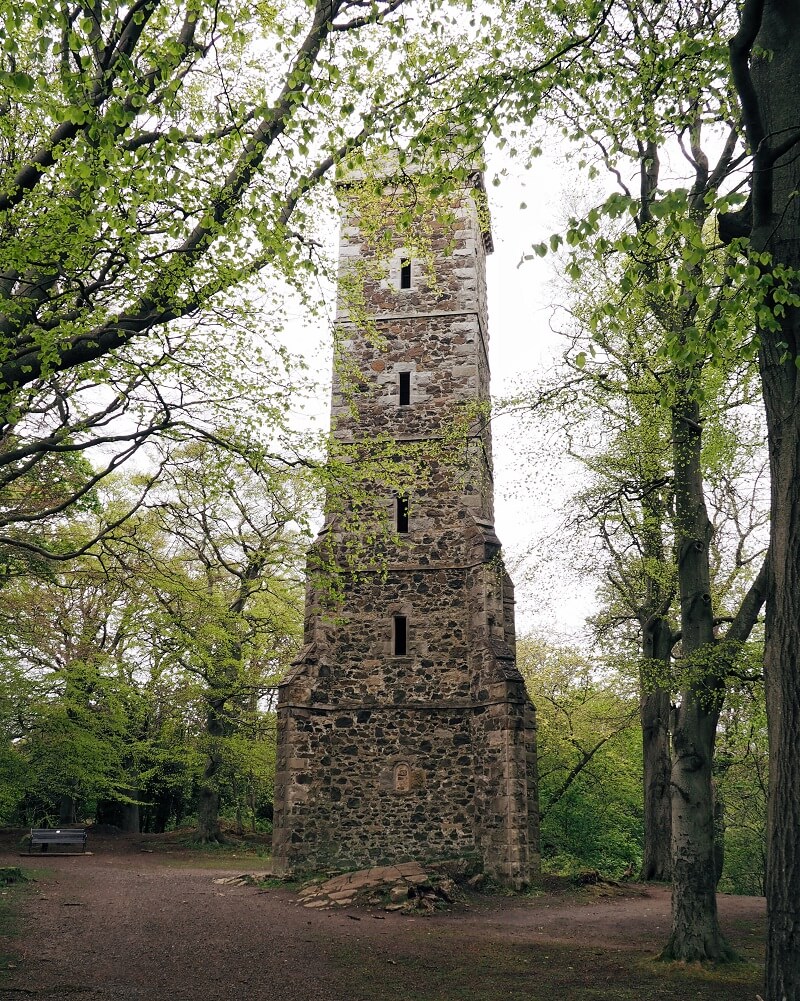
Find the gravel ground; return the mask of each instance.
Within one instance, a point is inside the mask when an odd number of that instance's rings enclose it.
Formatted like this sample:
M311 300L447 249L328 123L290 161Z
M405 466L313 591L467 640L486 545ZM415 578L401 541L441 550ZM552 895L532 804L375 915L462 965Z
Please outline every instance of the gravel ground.
M49 858L36 883L22 894L20 935L0 944L0 952L17 955L10 968L0 972L0 999L33 997L42 1001L142 1001L161 998L177 1001L360 1001L374 997L420 998L420 970L433 970L444 956L448 962L496 949L498 969L514 949L515 963L544 959L558 947L579 953L591 967L591 948L600 956L653 956L664 942L669 925L669 891L663 887L629 888L624 896L574 898L547 894L533 898L474 897L468 909L419 918L365 909L307 910L291 890L215 884L213 879L237 872L261 872L267 865L255 858L221 858L215 869L201 853L141 851L141 843L110 839L92 841L93 856ZM722 923L740 930L740 938L755 943L763 932L762 898L720 897ZM0 865L43 866L43 862L0 851ZM474 997L493 997L490 982L475 985ZM695 998L729 996L701 990L684 996ZM507 996L526 997L522 987L504 992ZM735 997L755 997L750 990Z

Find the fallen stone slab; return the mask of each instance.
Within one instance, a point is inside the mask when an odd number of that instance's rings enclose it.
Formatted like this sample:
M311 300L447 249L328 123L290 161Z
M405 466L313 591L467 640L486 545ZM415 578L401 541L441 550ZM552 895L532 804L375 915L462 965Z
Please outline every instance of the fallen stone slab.
M297 902L303 906L317 909L355 905L380 906L389 911L419 911L428 912L454 903L456 898L456 885L450 877L438 872L429 872L418 862L410 861L401 864L378 866L352 872L339 874L327 880L310 883L299 892Z
M237 885L241 886L250 885L258 885L270 879L274 878L273 874L269 872L263 873L246 873L225 877L214 878L213 882L218 885Z

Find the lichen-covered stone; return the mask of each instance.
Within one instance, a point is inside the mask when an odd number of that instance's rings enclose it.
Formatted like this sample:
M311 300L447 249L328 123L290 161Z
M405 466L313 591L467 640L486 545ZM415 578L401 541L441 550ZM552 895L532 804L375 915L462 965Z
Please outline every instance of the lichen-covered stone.
M371 330L359 329L341 301L337 326L347 365L333 375L332 426L336 440L352 449L353 462L370 459L379 440L394 442L399 458L415 447L419 470L399 489L372 475L362 483L378 514L376 521L354 519L356 503L335 505L310 556L304 649L279 693L273 864L291 870L331 869L460 858L479 863L492 877L516 887L526 884L538 861L538 832L534 711L514 661L514 594L494 531L485 268L486 240L472 191L453 203L450 229L427 226L437 276L431 285L412 260L412 289L399 290L401 247L390 261L378 262L345 195L340 260L341 274L365 265L364 296ZM338 577L341 602L330 608L318 575L326 561ZM408 531L391 531L396 494L407 497ZM405 617L407 649L396 653L393 617ZM410 373L410 401L400 405L400 372Z

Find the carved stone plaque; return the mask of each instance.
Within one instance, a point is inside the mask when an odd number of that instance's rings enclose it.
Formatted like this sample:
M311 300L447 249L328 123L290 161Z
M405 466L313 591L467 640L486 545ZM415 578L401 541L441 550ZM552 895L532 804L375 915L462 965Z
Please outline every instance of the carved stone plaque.
M407 793L411 791L412 779L410 766L404 762L400 762L395 766L394 773L394 788L397 793Z

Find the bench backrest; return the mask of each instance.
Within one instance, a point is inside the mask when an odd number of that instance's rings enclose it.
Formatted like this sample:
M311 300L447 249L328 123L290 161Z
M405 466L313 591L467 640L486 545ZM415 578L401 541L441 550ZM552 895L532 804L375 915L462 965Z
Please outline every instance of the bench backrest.
M85 829L31 829L30 836L32 843L49 843L70 844L85 843L87 836Z

